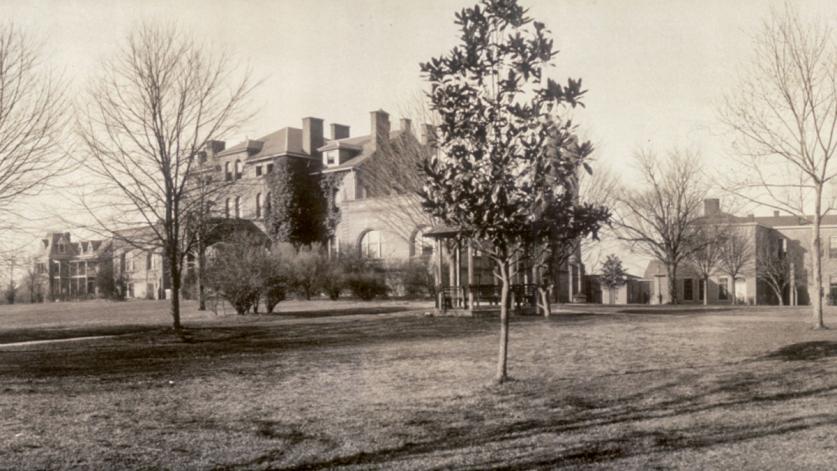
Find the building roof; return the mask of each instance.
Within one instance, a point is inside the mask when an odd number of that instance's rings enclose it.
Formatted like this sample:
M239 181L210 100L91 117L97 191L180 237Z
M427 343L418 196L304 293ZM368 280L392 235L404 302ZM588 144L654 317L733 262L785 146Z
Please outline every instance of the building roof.
M248 154L247 159L252 160L268 157L289 154L306 156L302 143L303 132L300 128L286 127L254 140L248 139L216 154L220 157L249 151L254 153ZM258 143L261 143L260 150Z
M336 140L330 140L323 146L317 149L321 151L334 149L344 145L356 148L360 148L363 150L357 155L352 157L339 165L322 169L323 173L329 173L353 169L379 152L379 149L371 147L371 135L364 135L355 137ZM389 141L397 140L405 131L400 129L389 132Z

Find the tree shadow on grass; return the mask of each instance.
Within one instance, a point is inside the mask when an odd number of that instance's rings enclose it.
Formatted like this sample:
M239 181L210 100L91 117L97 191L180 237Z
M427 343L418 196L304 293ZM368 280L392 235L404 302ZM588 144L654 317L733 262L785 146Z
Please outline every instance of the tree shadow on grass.
M436 463L428 467L446 467L446 459L455 455L459 467L470 469L544 469L612 464L616 460L660 454L733 445L740 442L780 436L813 428L837 426L837 413L806 414L807 408L795 409L789 402L837 394L837 380L811 382L802 379L823 371L813 366L794 369L797 379L788 383L787 372L776 372L774 366L756 359L756 371L746 375L725 373L712 382L699 375L644 385L640 379L634 393L609 398L606 392L581 397L565 392L566 387L543 380L523 381L516 385L485 391L486 402L479 405L482 416L493 416L494 420L469 421L461 408L418 410L404 425L423 427L425 433L396 446L366 449L358 453L293 464L289 469L327 469L351 466L382 468L404 464ZM774 407L786 413L760 421L752 421L746 411ZM507 420L503 414L495 414L489 409L508 410L519 407L526 418ZM537 403L532 398L555 398ZM554 445L556 437L561 437L561 446Z
M786 361L808 361L817 360L825 358L837 357L837 342L829 341L811 341L806 342L791 344L767 355L763 358L770 360L770 359Z
M215 368L231 365L245 365L264 361L263 355L282 355L289 352L338 347L361 347L401 342L470 337L493 333L496 329L495 321L465 318L426 318L417 316L383 320L373 319L334 323L246 325L191 328L178 335L169 329L146 330L109 339L85 342L43 344L24 349L18 348L0 349L0 378L7 376L32 378L39 377L94 376L175 375L181 378L205 373L208 364ZM351 354L347 352L346 361L353 361Z

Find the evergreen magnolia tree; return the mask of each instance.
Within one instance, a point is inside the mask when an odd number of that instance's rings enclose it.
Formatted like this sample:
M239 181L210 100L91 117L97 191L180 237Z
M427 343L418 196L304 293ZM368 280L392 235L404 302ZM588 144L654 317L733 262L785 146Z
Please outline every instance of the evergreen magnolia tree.
M621 259L614 254L610 254L606 259L602 266L601 272L603 284L608 287L609 297L609 303L614 304L613 295L613 290L621 285L625 284L626 273L623 268Z
M583 164L583 158L563 158L560 151L551 159L548 144L552 138L565 143L573 130L572 124L559 119L556 114L563 105L577 106L583 93L580 81L569 79L565 87L543 76L543 72L557 53L543 23L532 21L516 0L484 0L480 4L457 13L455 22L461 30L461 43L447 54L420 65L431 86L430 97L433 109L440 117L436 139L438 152L423 163L426 181L421 193L424 207L443 223L458 227L462 236L468 238L480 252L494 260L496 276L501 284L501 322L499 355L496 379L502 383L507 377L508 320L509 289L518 262L524 255L524 249L542 242L555 227L554 222L573 218L555 212L575 210L573 199L562 197L573 187L566 177Z

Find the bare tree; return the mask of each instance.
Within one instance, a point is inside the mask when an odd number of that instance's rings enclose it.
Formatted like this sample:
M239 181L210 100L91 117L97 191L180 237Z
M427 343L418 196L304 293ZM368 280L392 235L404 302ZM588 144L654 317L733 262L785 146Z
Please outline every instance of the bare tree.
M719 256L718 263L720 271L729 276L731 280L731 287L732 303L737 305L736 280L749 263L753 262L754 254L754 247L751 239L748 235L740 232L747 229L740 227L729 227L719 245Z
M171 287L171 311L174 329L181 329L179 295L184 259L194 241L184 227L187 215L199 209L191 206L205 203L205 198L196 196L205 192L206 188L196 188L193 181L200 165L201 153L209 141L232 132L247 117L244 112L246 99L252 89L248 72L236 80L231 74L236 68L227 63L225 54L214 55L174 26L163 27L146 24L131 33L124 48L103 66L104 74L90 91L88 106L82 110L78 125L86 150L87 166L100 180L99 197L115 208L115 214L108 219L95 215L99 224L115 235L121 234L117 228L140 223L151 236L141 242L125 240L131 244L163 252Z
M721 256L721 247L724 242L727 226L716 224L706 224L700 226L697 234L698 246L689 256L688 260L695 271L700 277L703 284L703 304L708 306L708 283L709 279L718 269Z
M62 159L61 136L65 122L66 101L62 83L41 66L37 49L21 31L11 24L0 25L0 212L7 213L12 211L11 205L21 197L37 194L51 177L66 169L67 159Z
M666 265L670 300L672 304L677 304L676 277L678 268L699 246L701 206L707 190L696 155L684 151L674 150L661 159L649 151L638 152L636 159L646 188L631 190L625 189L619 192L614 224L618 237L650 256Z
M832 31L824 22L802 21L789 3L783 11L775 11L755 39L753 61L721 108L722 120L735 135L734 147L750 177L728 185L732 191L751 200L807 219L811 224L811 251L814 291L811 295L814 328L823 328L823 298L821 222L833 206L824 193L826 187L837 175L834 158L837 153L837 50Z
M784 305L784 291L791 290L789 303L793 304L793 290L795 290L794 281L801 276L799 272L798 265L794 264L790 248L776 243L765 235L760 235L757 242L758 252L756 259L756 271L758 278L764 282L771 290L776 298L779 305Z

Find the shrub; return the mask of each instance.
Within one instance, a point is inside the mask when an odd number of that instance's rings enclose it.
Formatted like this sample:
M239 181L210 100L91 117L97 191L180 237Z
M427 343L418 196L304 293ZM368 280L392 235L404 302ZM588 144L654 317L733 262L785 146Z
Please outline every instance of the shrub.
M357 272L345 274L345 286L351 291L354 296L366 301L371 300L378 296L382 296L387 294L388 290L383 274L372 271Z
M335 258L335 259L330 260L321 277L321 287L330 300L337 300L345 286L345 273L342 265L339 259Z
M432 296L435 289L433 276L427 259L419 258L393 263L387 268L387 276L389 287L401 295L411 298L416 298Z
M290 250L286 248L282 252L287 254L289 268L288 273L290 287L307 300L309 300L314 296L319 295L322 287L322 279L329 266L329 261L319 246L315 245L309 248L303 248L297 251Z
M231 304L238 314L243 315L253 306L258 304L262 291L264 279L264 272L266 265L267 251L261 239L243 233L233 235L229 242L216 243L209 257L206 273L207 285Z
M277 251L264 257L262 264L261 277L262 275L261 292L265 305L267 314L273 313L275 306L286 298L288 289L288 283L287 268L283 262L281 255Z

